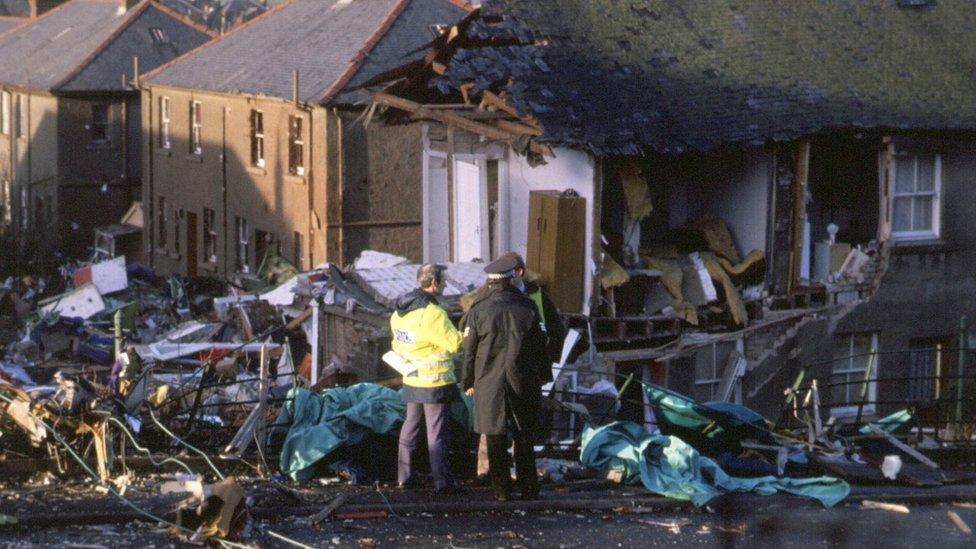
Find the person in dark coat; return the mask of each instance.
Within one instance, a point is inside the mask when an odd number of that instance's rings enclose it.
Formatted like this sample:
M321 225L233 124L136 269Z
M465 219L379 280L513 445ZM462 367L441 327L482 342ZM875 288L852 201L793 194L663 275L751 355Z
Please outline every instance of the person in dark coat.
M462 367L462 386L474 399L474 430L487 438L490 478L497 500L508 500L511 494L511 484L507 464L507 434L510 427L514 440L517 478L523 500L538 497L539 489L533 446L534 433L540 412L541 392L541 374L548 361L545 336L540 326L540 318L534 303L512 284L516 263L511 257L497 260L484 268L489 276L489 288L472 305L462 321L464 357Z

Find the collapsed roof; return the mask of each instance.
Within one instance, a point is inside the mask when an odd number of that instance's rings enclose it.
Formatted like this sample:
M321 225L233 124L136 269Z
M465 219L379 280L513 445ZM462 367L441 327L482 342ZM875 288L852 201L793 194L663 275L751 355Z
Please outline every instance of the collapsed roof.
M463 33L445 67L428 83L444 94L476 94L485 88L505 94L521 116L533 116L543 131L538 141L586 148L597 154L638 154L648 149L665 153L710 149L723 143L762 143L772 140L788 140L831 127L922 129L976 129L976 29L976 13L967 0L905 3L899 0L855 0L831 2L784 2L777 0L686 0L681 2L618 0L485 0L480 13L461 27Z

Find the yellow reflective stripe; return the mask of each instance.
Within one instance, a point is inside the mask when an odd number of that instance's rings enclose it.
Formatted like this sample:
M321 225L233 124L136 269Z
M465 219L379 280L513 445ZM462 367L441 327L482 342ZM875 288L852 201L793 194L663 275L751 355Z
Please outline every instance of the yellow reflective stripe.
M529 296L536 305L540 316L540 326L543 332L547 332L545 321L545 314L542 293L541 287L535 291L529 295Z

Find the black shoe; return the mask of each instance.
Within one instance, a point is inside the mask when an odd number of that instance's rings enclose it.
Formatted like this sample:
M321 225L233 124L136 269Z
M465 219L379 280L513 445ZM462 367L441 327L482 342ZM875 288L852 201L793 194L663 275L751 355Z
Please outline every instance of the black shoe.
M456 484L452 484L436 488L433 492L433 496L442 496L459 495L465 493L464 487Z

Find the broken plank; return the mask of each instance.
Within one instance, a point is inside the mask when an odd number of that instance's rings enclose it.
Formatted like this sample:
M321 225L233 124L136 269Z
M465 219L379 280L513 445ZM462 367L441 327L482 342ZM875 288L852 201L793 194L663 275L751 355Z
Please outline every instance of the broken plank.
M955 512L950 510L951 511L947 511L947 515L957 528L964 534L968 535L972 535L972 530L964 520Z
M869 500L864 500L860 503L863 509L881 510L906 514L911 513L907 506L899 504L894 504Z
M331 517L334 512L338 509L348 500L349 496L346 494L338 494L320 511L314 515L308 518L307 522L313 525L323 521Z
M920 462L933 469L940 469L939 465L916 450L899 440L888 432L873 424L868 424L867 427L873 433L884 437L895 446Z

